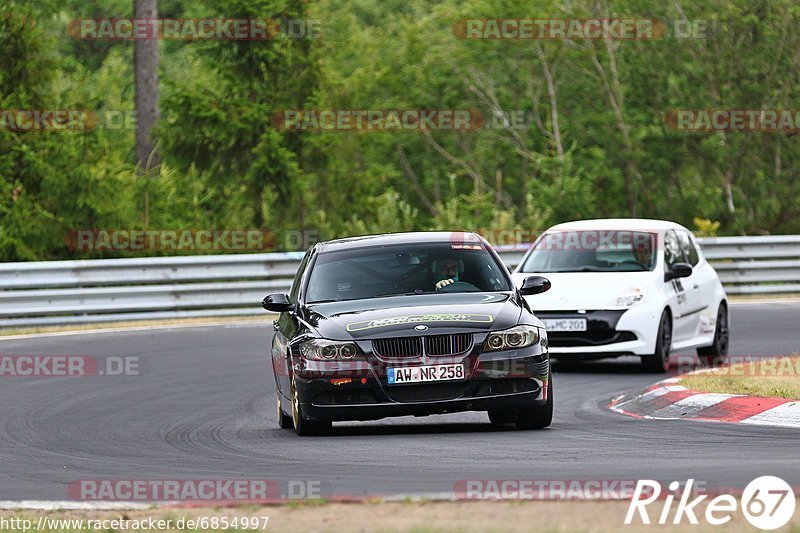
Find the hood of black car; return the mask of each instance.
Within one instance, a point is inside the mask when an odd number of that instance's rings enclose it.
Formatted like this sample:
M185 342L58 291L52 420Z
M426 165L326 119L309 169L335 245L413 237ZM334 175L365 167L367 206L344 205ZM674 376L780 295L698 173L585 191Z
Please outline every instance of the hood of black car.
M314 304L308 305L306 320L322 337L334 340L342 340L457 333L507 329L517 324L522 310L509 293L455 293L403 296Z

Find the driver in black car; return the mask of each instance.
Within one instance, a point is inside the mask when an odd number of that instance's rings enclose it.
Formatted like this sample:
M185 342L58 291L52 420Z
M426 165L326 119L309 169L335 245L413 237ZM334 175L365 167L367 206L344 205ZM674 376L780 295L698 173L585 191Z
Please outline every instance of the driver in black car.
M459 276L462 271L461 264L458 258L446 257L434 261L434 274L435 288L437 291L450 284L460 281Z

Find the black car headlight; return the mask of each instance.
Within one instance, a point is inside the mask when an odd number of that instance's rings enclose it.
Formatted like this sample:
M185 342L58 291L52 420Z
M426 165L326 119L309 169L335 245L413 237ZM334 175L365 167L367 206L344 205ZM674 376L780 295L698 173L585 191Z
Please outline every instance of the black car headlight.
M325 339L311 339L305 341L300 344L300 350L302 355L308 359L321 360L334 360L338 359L349 360L353 359L357 353L357 349L355 344L351 342L347 342L333 341Z
M539 341L540 337L539 329L535 326L519 325L506 330L490 333L485 343L484 351L493 351L517 349L527 347L535 344Z

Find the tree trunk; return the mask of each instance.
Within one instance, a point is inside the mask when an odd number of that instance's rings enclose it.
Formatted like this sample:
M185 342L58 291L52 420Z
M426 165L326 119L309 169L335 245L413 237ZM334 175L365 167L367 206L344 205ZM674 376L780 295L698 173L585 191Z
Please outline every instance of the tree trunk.
M542 65L543 73L545 77L551 116L553 142L555 146L558 157L562 159L564 155L559 122L558 109L555 85L552 73L542 46L537 41L537 54Z
M150 175L151 169L157 168L161 161L155 141L152 137L151 131L159 116L158 51L158 35L152 34L146 39L138 39L134 41L135 107L137 120L136 125L136 157L140 175ZM134 0L134 18L155 20L158 16L157 0Z
M495 204L498 209L501 207L502 200L503 186L503 176L502 169L498 168L496 171L495 180Z

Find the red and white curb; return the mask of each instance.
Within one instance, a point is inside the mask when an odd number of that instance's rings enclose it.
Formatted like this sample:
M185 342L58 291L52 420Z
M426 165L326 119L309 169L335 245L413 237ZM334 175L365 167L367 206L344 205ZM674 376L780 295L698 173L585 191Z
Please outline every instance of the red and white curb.
M680 376L661 381L641 391L624 394L614 398L607 407L615 412L638 418L665 420L686 419L796 428L800 428L800 401L781 398L758 397L741 395L709 393L692 390L678 384Z

